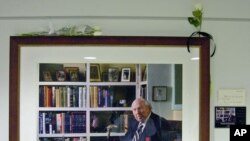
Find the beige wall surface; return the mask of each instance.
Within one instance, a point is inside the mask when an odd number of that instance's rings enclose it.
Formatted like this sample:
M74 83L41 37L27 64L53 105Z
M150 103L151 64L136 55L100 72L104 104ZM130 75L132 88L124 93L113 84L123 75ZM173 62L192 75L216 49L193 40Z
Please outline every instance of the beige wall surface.
M101 26L104 35L166 36L189 36L195 29L188 23L186 17L191 16L191 12L195 3L200 2L204 5L204 20L202 30L208 32L213 35L215 41L217 46L217 50L215 56L211 58L211 80L212 84L211 101L211 117L210 127L211 141L229 141L229 128L223 129L214 128L214 108L217 104L217 98L218 90L224 88L241 88L246 89L246 101L250 101L250 78L249 74L250 70L250 35L250 1L246 0L237 1L233 0L164 0L102 0L46 0L0 0L0 63L1 67L0 80L0 126L1 141L8 141L8 133L9 80L9 37L18 33L47 30L49 24L53 24L56 29L68 25L80 25L85 24ZM247 102L247 117L250 117L249 105ZM247 118L247 124L250 124L250 118Z

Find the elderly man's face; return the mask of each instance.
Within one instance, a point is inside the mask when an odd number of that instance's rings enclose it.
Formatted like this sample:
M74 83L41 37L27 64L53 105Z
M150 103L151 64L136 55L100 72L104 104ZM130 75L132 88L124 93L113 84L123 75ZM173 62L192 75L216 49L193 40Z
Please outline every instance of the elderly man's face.
M141 100L138 99L136 100L132 103L132 111L135 118L138 122L144 122L149 114L150 113L150 109L149 106L145 105L145 102Z

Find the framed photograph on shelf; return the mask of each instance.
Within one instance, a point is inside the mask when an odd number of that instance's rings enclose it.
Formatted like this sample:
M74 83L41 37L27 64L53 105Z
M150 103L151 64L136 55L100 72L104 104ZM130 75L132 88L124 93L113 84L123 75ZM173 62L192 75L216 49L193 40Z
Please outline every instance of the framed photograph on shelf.
M117 68L109 68L108 71L108 81L111 82L118 82L119 78L119 69Z
M108 76L108 72L102 72L102 82L108 82L109 80Z
M167 86L153 86L153 90L152 99L154 101L167 101Z
M43 81L53 81L52 78L50 71L43 71Z
M68 80L71 81L79 81L79 68L77 67L64 67L64 69L67 75Z
M129 82L130 80L131 69L129 68L122 68L121 77L121 81L125 82Z
M56 71L56 80L59 81L65 81L66 79L66 74L64 70L60 70Z
M90 81L97 81L97 82L101 81L100 72L100 68L99 64L91 64L90 67Z

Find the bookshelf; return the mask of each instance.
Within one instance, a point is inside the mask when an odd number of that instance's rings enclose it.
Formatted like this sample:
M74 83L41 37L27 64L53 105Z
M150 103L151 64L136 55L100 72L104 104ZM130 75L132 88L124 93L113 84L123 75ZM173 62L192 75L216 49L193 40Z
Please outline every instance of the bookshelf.
M39 66L39 87L38 134L38 140L43 141L93 141L107 138L107 127L110 125L116 125L111 130L111 137L113 141L119 140L119 136L123 135L127 128L127 123L130 115L131 117L130 106L135 98L142 96L146 98L146 90L147 82L146 80L147 64L112 64L104 63L100 64L82 63L75 64L49 63L41 63Z

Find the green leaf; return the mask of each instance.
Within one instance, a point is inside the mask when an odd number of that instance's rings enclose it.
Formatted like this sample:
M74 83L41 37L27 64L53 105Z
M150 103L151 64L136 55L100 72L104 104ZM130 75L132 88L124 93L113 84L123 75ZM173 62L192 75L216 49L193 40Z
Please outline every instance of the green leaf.
M192 13L194 17L201 18L202 16L202 12L200 10L196 10L192 12Z
M188 19L189 23L195 26L196 28L200 26L200 24L201 24L199 19L192 17L188 17Z

